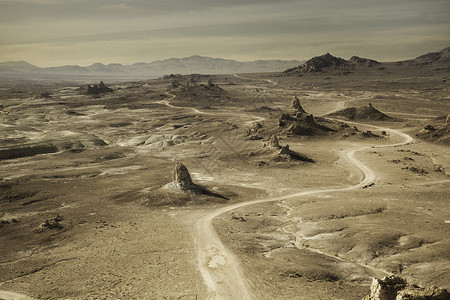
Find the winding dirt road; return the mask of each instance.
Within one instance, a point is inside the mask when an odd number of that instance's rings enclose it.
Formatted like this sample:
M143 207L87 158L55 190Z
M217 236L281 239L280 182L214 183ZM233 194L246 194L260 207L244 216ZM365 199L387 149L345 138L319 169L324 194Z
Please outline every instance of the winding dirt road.
M290 199L314 194L340 192L345 191L354 190L370 184L374 182L376 178L375 172L369 167L355 157L355 153L371 148L375 148L394 147L407 144L413 141L412 137L397 130L371 125L372 129L383 130L394 136L398 136L401 140L400 142L388 145L378 146L364 146L346 149L340 153L341 157L346 160L350 167L355 168L360 172L361 180L357 183L350 186L337 188L333 187L307 190L281 196L260 199L238 203L218 208L212 211L203 212L196 221L193 227L193 231L197 260L197 267L202 276L208 292L207 299L255 299L250 283L246 279L238 259L224 246L212 224L212 220L216 217L224 213L246 206L259 203L272 202ZM363 265L357 264L382 274L389 274L388 272ZM234 76L244 79L251 79L235 75ZM369 125L347 122L357 125ZM342 260L342 258L332 256L337 259ZM318 250L316 252L327 255Z
M290 194L243 202L221 207L211 211L204 211L196 214L196 220L192 228L197 262L196 260L197 267L203 278L207 291L207 299L255 299L250 283L246 280L241 266L236 256L224 246L212 224L212 220L222 214L245 206L260 203L280 201L314 194L340 192L354 190L373 183L376 179L376 175L374 171L355 157L355 153L371 148L395 147L413 142L413 137L393 129L377 126L339 120L340 121L355 125L364 125L380 131L384 130L392 136L397 136L402 140L400 142L388 145L376 146L363 146L346 149L340 152L340 156L348 163L351 168L355 168L360 173L361 178L359 182L350 186L337 188L333 187L305 190ZM156 102L172 108L185 109L190 109L199 114L211 114L208 112L204 112L194 108L186 108L173 106L169 103L177 96L167 93L172 98L163 100ZM384 275L391 273L364 265L352 262L366 268ZM343 260L342 258L330 255L322 252L316 249L309 249L324 255L331 256L336 259ZM239 76L235 74L234 76L238 78L252 80L261 80L249 78ZM262 80L273 84L277 83L270 80ZM255 120L246 122L247 125ZM296 234L291 232L286 232L292 234ZM297 240L301 237L296 237Z
M356 168L361 174L361 180L356 184L351 186L340 188L324 188L307 190L281 196L259 199L235 204L223 207L217 209L206 213L197 220L194 226L194 231L195 243L197 254L197 266L202 276L208 290L208 299L254 299L251 287L243 275L243 272L238 260L221 242L212 224L212 220L217 216L235 209L254 204L261 203L279 201L313 194L338 192L358 189L375 181L376 177L375 172L362 162L354 157L357 152L372 148L372 146L362 146L360 147L347 149L341 152L341 156L348 162L350 166ZM374 147L376 148L393 147L407 144L413 141L412 137L396 130L375 126L372 127L379 130L384 130L403 139L402 142L389 145Z

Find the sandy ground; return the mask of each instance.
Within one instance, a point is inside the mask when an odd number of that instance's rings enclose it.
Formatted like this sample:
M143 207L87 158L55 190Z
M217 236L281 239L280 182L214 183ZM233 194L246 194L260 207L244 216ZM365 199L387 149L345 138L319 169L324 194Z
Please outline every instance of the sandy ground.
M450 216L448 207L450 157L447 145L425 142L415 138L415 131L433 118L449 113L448 84L442 82L442 74L432 73L408 78L395 74L375 78L373 74L355 77L314 75L296 78L267 74L241 74L210 77L219 87L184 91L171 86L172 79L116 84L109 84L116 91L98 98L81 94L77 86L12 84L2 87L1 127L3 138L0 145L3 155L21 152L25 156L0 160L0 245L0 299L359 299L366 294L372 277L398 274L413 283L450 288L449 237ZM341 132L314 137L280 134L280 143L313 159L315 163L276 159L275 150L264 147L282 111L286 111L293 95L298 95L305 110L318 116L352 105L364 105L370 102L382 111L402 120L394 122L355 121L349 125L378 134L387 131L381 138L343 137ZM160 187L171 181L174 162L182 162L188 167L195 182L226 198L168 192ZM262 125L261 139L249 139L249 132L257 121ZM58 218L58 228L40 228L43 221ZM194 80L205 85L209 78L205 76ZM51 91L51 98L41 98L42 91Z

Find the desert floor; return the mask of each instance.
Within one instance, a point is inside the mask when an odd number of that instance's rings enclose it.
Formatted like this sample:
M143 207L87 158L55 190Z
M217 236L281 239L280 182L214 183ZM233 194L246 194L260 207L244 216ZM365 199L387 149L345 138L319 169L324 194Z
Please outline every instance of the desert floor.
M0 299L359 299L368 294L371 278L397 274L412 283L450 288L450 153L448 145L420 140L414 135L425 126L450 112L449 83L444 80L442 73L410 74L386 70L381 74L314 74L297 77L263 74L173 76L149 81L105 83L115 91L95 97L81 93L79 82L5 81L0 85L0 156L0 270ZM278 117L289 107L292 96L297 96L305 110L315 116L321 116L345 107L371 104L397 121L355 120L347 123L363 131L370 130L378 137L345 136L340 132L311 136L297 136L278 130ZM176 162L185 163L194 181L213 192L211 196L167 189ZM274 149L264 146L272 133L277 133L281 144L312 159L314 163L279 158ZM257 122L263 126L253 131Z

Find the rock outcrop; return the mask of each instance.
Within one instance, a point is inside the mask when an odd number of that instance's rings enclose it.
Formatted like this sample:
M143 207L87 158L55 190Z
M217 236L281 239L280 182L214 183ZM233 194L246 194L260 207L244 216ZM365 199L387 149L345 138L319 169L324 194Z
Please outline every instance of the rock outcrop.
M290 151L289 145L285 145L287 146L282 146L278 154L281 155L290 155L291 153L291 149Z
M87 90L87 94L90 95L96 95L100 94L113 92L113 90L105 85L102 80L98 85L88 85Z
M435 287L429 288L422 288L415 285L407 284L406 280L394 275L380 279L374 278L370 289L370 294L362 299L365 300L441 300L450 299L450 294L444 289L440 289Z
M279 150L276 156L275 161L286 160L286 159L290 161L301 161L314 163L315 161L312 159L304 155L291 150L290 149L289 145L284 145L286 146L280 146Z
M64 228L63 227L60 223L63 219L61 216L57 215L56 217L49 219L44 220L44 222L40 224L39 229L40 230L52 230L56 229L60 230Z
M160 191L164 191L165 196L152 203L160 205L171 203L172 204L185 204L185 203L198 200L198 197L209 196L214 198L218 198L224 200L229 200L229 198L214 191L209 190L208 188L194 183L186 166L181 163L177 163L173 172L173 180L167 184L162 187ZM167 198L167 193L170 193L171 197Z
M435 119L433 123L425 126L418 132L416 134L417 137L430 141L432 141L449 145L450 143L450 114Z
M290 109L300 113L306 113L306 112L303 108L300 103L300 101L297 96L294 96L291 102L291 104Z
M357 56L352 56L349 61L359 65L363 65L367 67L371 67L383 65L381 63L375 60L365 58L361 58Z
M188 189L193 186L193 183L190 175L188 170L185 165L181 163L177 163L173 175L173 180L175 184L183 189Z
M298 98L294 97L291 102L290 109L288 113L282 113L278 121L278 126L283 128L287 133L297 135L310 135L321 134L332 131L337 131L328 127L317 123L316 120L312 114L308 114L302 107Z
M278 137L276 135L272 135L270 139L267 144L270 147L278 148L279 149L281 147L279 143Z

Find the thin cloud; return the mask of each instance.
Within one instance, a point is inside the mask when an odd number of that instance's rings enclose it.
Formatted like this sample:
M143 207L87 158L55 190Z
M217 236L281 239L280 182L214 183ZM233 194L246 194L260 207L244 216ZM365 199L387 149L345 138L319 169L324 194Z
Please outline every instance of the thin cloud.
M133 11L138 9L138 8L131 6L127 4L122 3L120 4L115 4L111 5L101 6L100 9L105 10L115 10L119 11L128 10L133 10Z
M73 64L100 59L107 63L122 57L123 62L163 59L172 56L182 57L194 54L239 59L303 59L323 53L336 51L336 55L349 56L355 54L385 60L416 55L418 50L427 47L433 50L450 46L450 2L446 0L376 0L318 0L314 1L300 0L285 0L275 2L271 0L189 0L130 0L126 1L98 0L94 1L82 0L0 0L0 60L23 60L31 57L45 65L57 60Z

